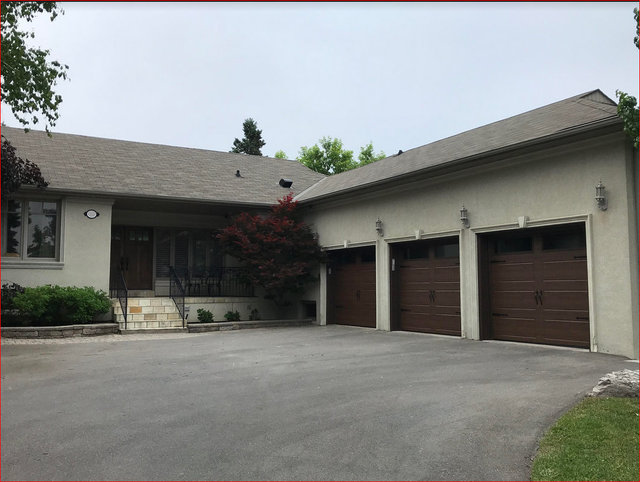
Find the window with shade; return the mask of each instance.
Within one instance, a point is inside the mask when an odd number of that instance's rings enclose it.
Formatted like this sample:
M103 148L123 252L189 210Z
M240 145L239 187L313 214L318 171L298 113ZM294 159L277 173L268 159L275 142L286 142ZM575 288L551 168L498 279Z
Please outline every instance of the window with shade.
M215 231L207 230L183 229L157 229L156 234L156 253L155 257L156 269L156 278L169 277L169 266L173 266L181 277L188 271L195 276L200 276L210 271L214 268L222 266L223 257L215 235Z
M2 257L20 260L57 260L59 256L60 204L56 201L24 199L13 199L3 203L2 218Z

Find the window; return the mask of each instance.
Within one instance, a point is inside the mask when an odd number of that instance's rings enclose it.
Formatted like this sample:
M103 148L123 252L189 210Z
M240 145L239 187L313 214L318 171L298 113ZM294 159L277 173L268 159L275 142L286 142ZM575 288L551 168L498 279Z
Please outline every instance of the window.
M55 201L41 200L16 199L8 201L2 213L2 256L17 259L54 259L58 258L59 234L59 203Z
M183 275L188 271L195 275L200 276L223 265L223 256L217 242L215 231L190 229L157 229L156 234L156 250L155 254L156 278L169 277L169 266L174 266L178 275Z

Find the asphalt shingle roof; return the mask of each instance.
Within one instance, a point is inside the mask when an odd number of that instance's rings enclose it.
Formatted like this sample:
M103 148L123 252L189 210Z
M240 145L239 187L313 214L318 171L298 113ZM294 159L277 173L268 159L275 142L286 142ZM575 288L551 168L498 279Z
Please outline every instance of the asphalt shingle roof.
M195 199L212 202L259 204L272 204L289 192L299 193L325 177L296 161L179 147L57 133L48 138L45 132L32 130L27 133L22 129L2 126L2 135L8 139L16 149L17 155L36 163L49 183L49 189L79 192L175 199ZM279 186L281 178L293 180L293 184L289 190ZM235 176L238 169L242 177Z
M375 184L383 183L405 175L427 170L448 163L510 147L516 147L525 143L557 134L600 121L611 119L617 116L617 105L599 90L594 90L521 114L446 138L381 160L354 170L327 177L301 194L295 199L304 201L327 197L344 191L360 189Z

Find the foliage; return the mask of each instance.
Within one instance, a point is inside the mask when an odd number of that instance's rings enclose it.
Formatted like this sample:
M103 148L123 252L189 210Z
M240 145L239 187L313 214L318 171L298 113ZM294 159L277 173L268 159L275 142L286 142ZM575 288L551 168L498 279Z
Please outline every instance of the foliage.
M618 99L618 105L617 110L618 116L622 119L624 131L631 140L637 149L639 146L639 115L636 98L616 89L616 95ZM639 39L639 33L640 29L639 18L639 12L638 8L634 8L634 18L636 22L636 34L634 38L634 43L640 50Z
M639 145L639 111L636 98L618 90L615 92L618 99L617 114L623 121L623 127L624 131L631 140L637 149Z
M287 155L283 150L279 150L275 153L274 157L278 159L287 159Z
M266 297L273 300L279 306L284 305L288 294L302 292L306 284L315 279L311 272L314 266L323 259L322 252L309 226L302 221L301 209L290 193L275 205L267 216L252 215L248 213L242 213L217 236L227 253L239 260L247 267L248 282L261 287L266 291Z
M31 22L36 15L47 12L52 22L62 11L55 2L37 1L34 2L1 2L0 23L1 48L2 53L1 88L2 101L10 107L17 120L24 126L38 123L39 119L37 114L41 113L46 119L45 130L49 131L49 126L54 126L59 116L58 109L63 97L53 91L58 79L66 79L68 67L55 60L49 61L49 50L27 47L27 39L36 37L33 32L24 31L20 29L24 22Z
M236 138L233 143L234 146L230 152L262 156L261 148L265 145L265 141L262 138L262 131L257 128L257 123L251 118L249 118L244 121L243 126L244 138L240 140Z
M338 138L324 137L318 141L320 145L316 144L310 147L303 146L300 150L298 159L302 164L315 171L325 175L336 174L350 170L358 166L353 159L353 151L344 149L342 141Z
M16 295L13 301L15 307L22 316L27 318L32 326L60 325L80 323L90 323L96 314L107 313L112 304L104 291L96 290L92 287L65 287L54 285L47 285L34 288L25 288L24 292Z
M15 307L13 301L15 297L19 294L24 293L25 288L18 284L14 283L4 283L1 288L1 308L3 312L6 310L13 310Z
M257 308L254 308L250 313L249 319L252 321L260 320L261 318L259 312Z
M318 143L310 147L303 146L300 150L298 160L304 165L317 172L327 175L336 174L357 168L377 161L386 157L385 153L381 151L375 154L372 142L361 148L358 157L358 162L353 159L353 151L344 149L342 141L338 138L334 139L330 137L323 137Z
M228 311L224 316L225 318L228 322L235 321L240 321L240 315L238 311Z
M360 148L359 161L359 166L362 166L373 163L386 157L385 152L381 151L375 154L372 142L371 142L366 146Z
M208 310L202 309L198 309L197 312L197 318L199 322L206 323L212 323L214 320L213 314Z
M38 166L34 163L28 160L24 160L16 155L16 150L7 139L3 135L1 147L1 188L3 195L7 195L17 191L22 184L33 184L40 188L45 188L48 184L44 179Z
M532 467L532 480L639 480L639 467L638 446L639 442L638 419L638 398L587 398L562 417L558 421L545 435L542 441Z
M640 27L639 10L638 8L634 8L634 18L636 22L636 34L634 38L634 43L636 47L640 49Z

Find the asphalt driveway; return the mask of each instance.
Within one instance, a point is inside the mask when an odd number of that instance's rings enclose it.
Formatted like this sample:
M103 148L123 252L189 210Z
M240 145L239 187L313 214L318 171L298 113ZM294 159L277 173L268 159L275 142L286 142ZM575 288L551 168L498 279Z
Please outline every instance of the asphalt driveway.
M638 366L616 356L521 344L470 341L453 338L336 326L249 330L139 339L123 337L75 343L16 345L3 344L1 398L1 480L75 480L348 479L479 480L528 479L530 458L542 433L555 418L594 386L599 377L610 371Z

